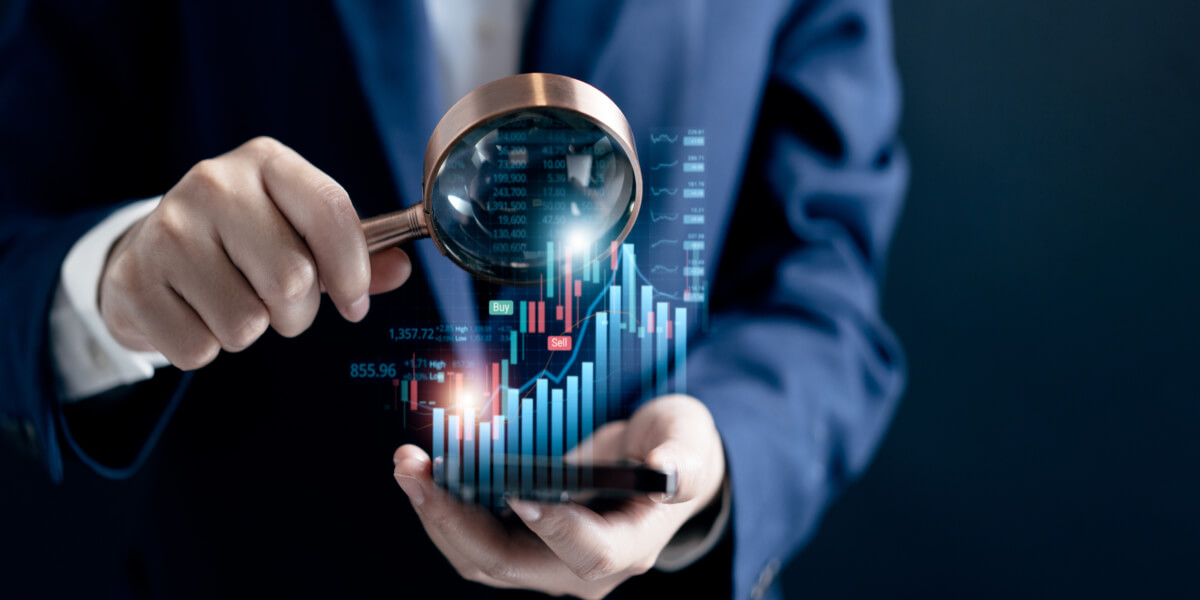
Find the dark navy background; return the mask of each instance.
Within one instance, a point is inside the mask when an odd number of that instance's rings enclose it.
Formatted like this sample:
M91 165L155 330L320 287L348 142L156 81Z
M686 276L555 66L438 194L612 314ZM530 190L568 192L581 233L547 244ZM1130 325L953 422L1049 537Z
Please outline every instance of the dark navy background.
M789 596L812 598L925 596L1016 597L1035 595L1114 597L1198 594L1193 570L1200 550L1200 393L1196 393L1200 296L1200 197L1193 182L1200 171L1200 3L1185 0L1136 3L1108 0L1026 2L903 0L895 4L897 51L905 86L904 136L912 156L913 176L909 199L892 254L884 311L906 344L911 365L911 386L870 471L833 508L811 544L784 574ZM44 541L77 551L78 539ZM102 501L104 487L91 490Z
M1197 596L1195 569L1200 550L1200 350L1200 191L1200 3L1182 0L1135 3L1107 0L1028 2L904 0L894 4L898 58L905 87L904 137L912 156L913 182L892 253L884 309L910 353L912 384L868 474L835 505L811 544L784 575L788 597L1104 597Z

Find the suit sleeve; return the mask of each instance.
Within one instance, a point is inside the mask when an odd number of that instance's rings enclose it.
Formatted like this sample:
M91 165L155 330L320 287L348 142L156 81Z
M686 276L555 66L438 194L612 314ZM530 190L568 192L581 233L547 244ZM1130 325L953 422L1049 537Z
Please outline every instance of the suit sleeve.
M903 389L905 368L901 347L880 316L878 299L885 256L900 208L907 177L906 159L896 139L900 92L891 54L888 4L881 0L836 0L801 3L780 31L744 181L713 291L711 330L689 354L689 388L711 409L725 445L732 487L735 597L760 596L784 562L811 536L825 507L837 493L866 467L887 426Z
M69 432L57 396L49 346L49 312L64 258L76 241L128 199L155 196L169 187L169 180L151 174L165 174L161 140L165 82L145 79L139 74L159 72L146 62L166 60L163 41L142 34L153 29L145 24L162 17L153 7L126 3L78 4L65 9L54 2L14 2L0 18L0 174L0 282L0 312L5 316L0 331L0 430L43 464L56 482L64 473L60 444L82 451ZM160 415L166 399L145 404ZM127 467L127 458L117 454L105 457Z

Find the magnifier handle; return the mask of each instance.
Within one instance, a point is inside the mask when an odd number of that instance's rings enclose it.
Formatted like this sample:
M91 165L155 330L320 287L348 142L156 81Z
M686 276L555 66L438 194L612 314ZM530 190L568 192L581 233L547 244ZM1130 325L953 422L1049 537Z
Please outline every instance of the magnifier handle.
M362 230L366 239L368 250L371 254L415 240L430 236L428 221L422 204L417 204L402 210L365 219L361 223Z

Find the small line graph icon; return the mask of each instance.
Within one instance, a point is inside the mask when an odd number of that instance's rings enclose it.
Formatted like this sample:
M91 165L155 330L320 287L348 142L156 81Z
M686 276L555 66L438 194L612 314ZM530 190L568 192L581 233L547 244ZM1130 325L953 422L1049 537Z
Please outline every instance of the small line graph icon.
M654 265L651 270L652 273L659 272L666 272L673 273L678 272L679 268L678 266L674 266Z
M668 134L658 134L660 135L651 134L650 136L651 142L655 144L664 142L669 143L675 143L678 139L679 135L672 136Z
M669 163L659 163L651 167L651 171L657 171L666 168L671 168L677 166L679 163L678 159Z
M651 248L655 248L661 245L666 244L678 244L680 240L670 239L661 239L656 241L651 244Z
M656 223L663 220L676 221L679 217L678 213L670 213L658 214L651 210L650 215L652 222Z
M659 188L651 187L650 190L653 195L657 197L665 194L672 196L676 195L678 192L678 188Z

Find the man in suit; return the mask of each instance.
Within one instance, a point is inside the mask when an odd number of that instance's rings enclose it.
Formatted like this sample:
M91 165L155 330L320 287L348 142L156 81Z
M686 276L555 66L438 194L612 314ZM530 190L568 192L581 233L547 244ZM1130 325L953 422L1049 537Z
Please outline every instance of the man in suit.
M326 3L16 3L0 35L0 303L7 318L0 334L0 425L16 447L45 467L40 474L6 454L0 508L15 526L5 541L5 579L20 590L196 595L242 592L482 594L513 588L590 597L671 590L758 598L773 592L778 568L809 538L827 502L868 462L904 386L901 349L878 316L878 283L905 182L906 162L896 139L898 88L890 53L887 4L881 0L617 3L563 2L340 2ZM403 354L378 332L430 322L475 322L480 284L439 256L429 241L368 257L358 220L418 201L420 152L442 109L471 87L520 70L558 73L589 81L624 110L640 146L656 126L693 123L705 129L707 247L721 258L711 293L712 324L688 352L688 395L652 399L593 437L598 455L632 457L679 472L679 493L601 515L574 505L512 504L523 525L509 527L437 490L421 442L370 399L376 390L346 380L345 365L358 357ZM671 224L641 221L638 230L670 231ZM394 480L381 478L391 455Z

